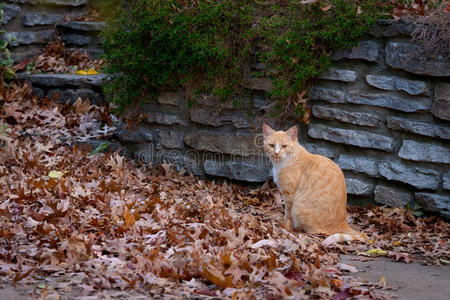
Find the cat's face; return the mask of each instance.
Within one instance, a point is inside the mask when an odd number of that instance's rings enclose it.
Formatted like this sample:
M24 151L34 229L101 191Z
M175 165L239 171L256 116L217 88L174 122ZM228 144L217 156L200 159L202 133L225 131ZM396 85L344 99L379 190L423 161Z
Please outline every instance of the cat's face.
M296 126L291 127L288 131L275 131L267 125L265 123L263 126L264 148L266 152L272 160L274 162L280 162L292 156L295 152L298 145L297 130Z

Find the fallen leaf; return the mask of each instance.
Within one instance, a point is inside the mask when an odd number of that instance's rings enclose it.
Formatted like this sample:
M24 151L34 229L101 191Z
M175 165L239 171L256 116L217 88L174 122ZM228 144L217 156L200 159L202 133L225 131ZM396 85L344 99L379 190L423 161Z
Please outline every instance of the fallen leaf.
M362 253L357 253L360 254L372 256L383 256L387 254L387 252L381 249L377 248L375 249L370 249Z
M332 4L328 5L324 7L320 7L321 10L325 12L326 11L328 11L332 6L330 5Z
M57 179L64 175L64 173L60 171L53 170L48 173L48 177L55 179Z
M339 263L337 266L339 270L343 271L347 271L353 273L354 273L358 272L357 268L354 266L347 264L343 263Z

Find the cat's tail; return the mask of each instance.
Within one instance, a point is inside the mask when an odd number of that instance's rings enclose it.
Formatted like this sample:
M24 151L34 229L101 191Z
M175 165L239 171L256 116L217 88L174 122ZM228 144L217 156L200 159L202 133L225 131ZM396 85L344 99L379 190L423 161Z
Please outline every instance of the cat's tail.
M337 243L348 241L360 241L364 242L368 240L367 236L365 234L355 230L352 228L347 224L345 225L342 231L344 233L336 233L329 236L322 242L322 245L326 245L325 246Z

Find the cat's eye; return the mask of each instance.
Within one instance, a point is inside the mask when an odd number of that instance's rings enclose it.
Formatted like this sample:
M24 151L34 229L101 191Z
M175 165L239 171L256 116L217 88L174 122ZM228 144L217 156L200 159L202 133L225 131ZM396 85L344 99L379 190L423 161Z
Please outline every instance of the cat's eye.
M269 144L270 147L274 148L274 144Z
M287 148L287 145L282 145L283 150L285 148Z

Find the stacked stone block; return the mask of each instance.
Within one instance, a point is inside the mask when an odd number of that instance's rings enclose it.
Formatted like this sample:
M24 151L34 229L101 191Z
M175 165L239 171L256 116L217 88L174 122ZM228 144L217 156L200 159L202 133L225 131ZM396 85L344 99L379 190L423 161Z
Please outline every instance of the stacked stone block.
M98 57L102 52L101 46L103 41L98 36L98 34L104 26L104 22L90 22L72 21L75 19L83 16L89 13L89 4L96 1L82 0L7 0L3 7L4 15L0 25L2 29L6 31L3 37L9 40L12 47L12 57L18 62L31 58L41 53L46 44L58 37L62 38L69 49L80 49L87 52L94 57Z
M446 217L450 218L450 196L448 182L450 159L450 122L450 86L449 82L450 59L447 53L424 53L419 43L412 41L411 36L415 24L401 21L379 21L366 41L360 42L357 47L340 51L332 56L335 61L335 66L323 75L311 92L313 118L308 127L308 138L315 140L326 140L338 153L337 163L344 170L349 194L359 196L369 196L379 203L395 206L418 203L428 210L439 212Z
M311 152L323 155L335 160L345 173L348 193L353 200L370 199L384 205L399 206L421 204L425 209L440 212L443 216L450 217L450 150L448 141L450 137L450 89L449 78L450 62L447 56L432 55L424 56L418 44L412 41L410 36L414 25L401 21L381 21L376 24L371 34L354 48L343 50L333 54L334 66L324 73L309 93L312 107L311 123L307 125L298 122L300 143ZM158 100L139 109L139 113L145 115L144 122L133 131L125 127L117 134L120 140L134 150L136 158L150 152L148 161L159 162L167 160L179 167L197 174L250 182L263 182L271 177L271 167L261 148L260 132L262 110L268 103L261 93L269 88L270 84L249 80L249 98L239 101L222 102L214 97L204 97L193 106L188 108L183 92L163 93ZM285 129L296 123L291 120L281 126Z

